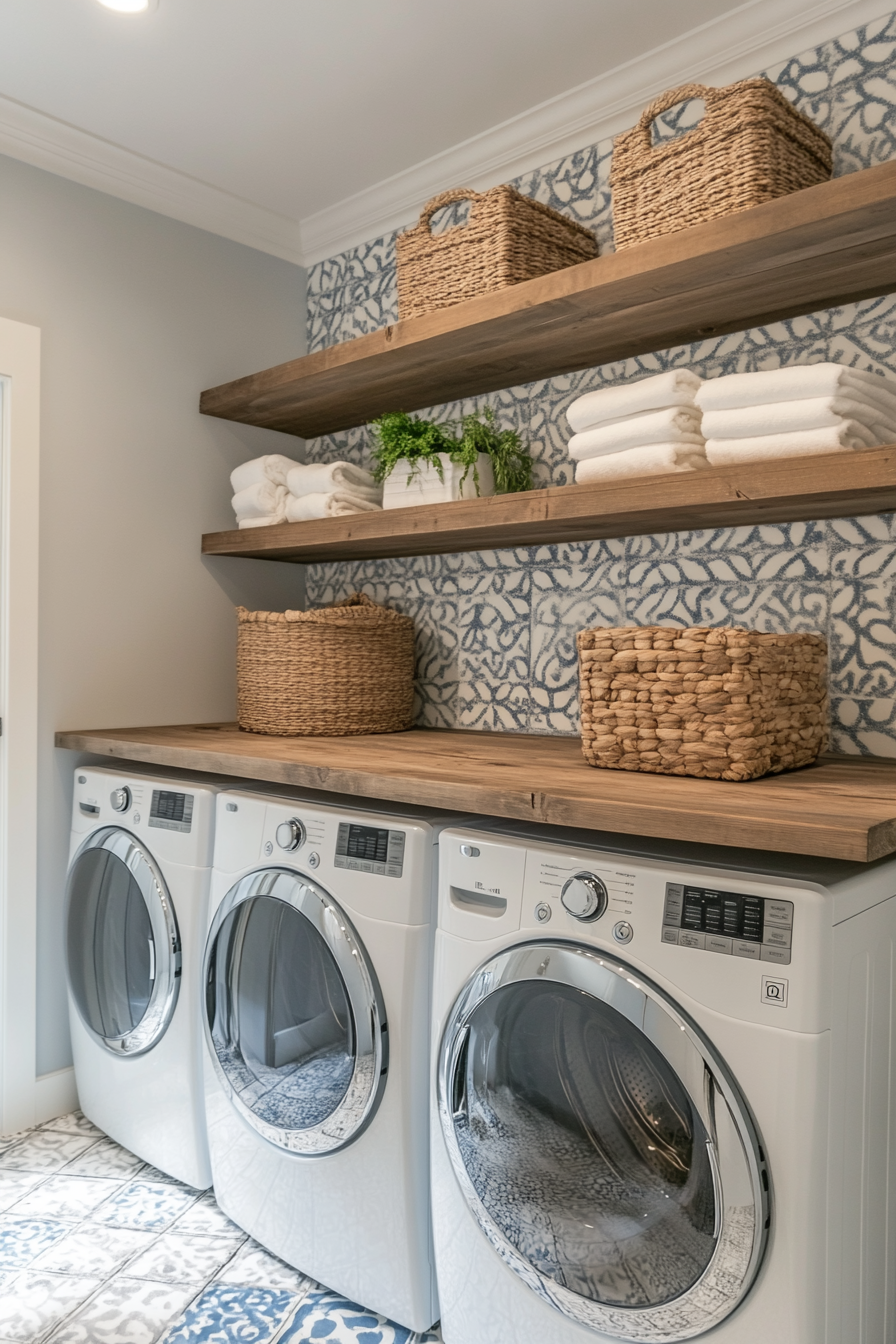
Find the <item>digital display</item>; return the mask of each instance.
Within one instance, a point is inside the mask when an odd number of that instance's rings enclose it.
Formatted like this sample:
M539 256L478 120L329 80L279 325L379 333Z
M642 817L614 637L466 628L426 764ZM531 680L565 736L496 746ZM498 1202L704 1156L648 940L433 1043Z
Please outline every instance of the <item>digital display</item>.
M337 841L337 854L368 860L372 862L385 863L387 855L389 833L387 829L372 828L350 823L345 829L347 834L340 834Z
M763 902L761 898L701 888L684 886L682 910L680 927L710 933L761 943L763 931Z
M405 840L405 832L347 822L339 824L334 862L336 867L383 876L398 877L402 876Z
M193 806L193 795L178 792L162 790L153 790L150 813L149 826L189 833L191 826Z
M687 948L786 965L791 961L794 902L681 883L667 883L663 917L662 941Z

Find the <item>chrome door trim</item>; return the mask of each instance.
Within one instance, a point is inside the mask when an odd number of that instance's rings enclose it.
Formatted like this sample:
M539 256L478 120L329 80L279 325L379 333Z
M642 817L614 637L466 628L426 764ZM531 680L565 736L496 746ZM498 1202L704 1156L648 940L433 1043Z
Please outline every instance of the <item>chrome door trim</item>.
M114 1054L131 1057L144 1054L155 1046L167 1029L178 1002L182 965L181 941L174 905L164 877L151 855L134 835L120 827L111 826L103 828L89 835L72 858L67 876L64 923L67 932L72 894L72 877L78 859L89 850L102 849L119 859L129 870L142 896L149 916L152 931L155 978L147 1009L137 1026L120 1037L105 1037L96 1032L84 1018L72 987L69 963L66 954L66 974L70 996L85 1028L92 1038Z
M348 1088L340 1104L326 1119L306 1129L284 1130L258 1117L234 1091L214 1048L205 989L202 1013L206 1048L217 1078L234 1109L251 1128L274 1145L296 1155L314 1157L332 1154L354 1142L370 1123L380 1103L386 1083L388 1068L388 1040L385 1007L377 978L365 948L349 917L325 889L303 874L289 868L266 868L247 874L228 891L215 912L207 939L203 964L203 986L207 988L214 944L226 918L241 904L263 895L284 902L303 915L322 937L340 972L352 1016L354 1066Z
M538 1296L572 1320L620 1340L648 1344L688 1340L705 1333L731 1314L748 1292L758 1272L767 1245L769 1217L768 1174L756 1123L727 1066L698 1026L662 989L625 962L594 948L558 939L518 944L490 958L473 974L455 1001L443 1032L438 1065L438 1110L444 1139L455 1177L483 1232L504 1262L519 1275ZM471 1016L476 1008L500 988L527 980L548 980L572 986L613 1007L643 1032L674 1070L710 1136L707 1147L716 1195L717 1239L712 1258L698 1281L678 1298L655 1308L629 1308L604 1305L566 1288L540 1272L508 1240L482 1204L463 1161L454 1130L457 1063L463 1054Z

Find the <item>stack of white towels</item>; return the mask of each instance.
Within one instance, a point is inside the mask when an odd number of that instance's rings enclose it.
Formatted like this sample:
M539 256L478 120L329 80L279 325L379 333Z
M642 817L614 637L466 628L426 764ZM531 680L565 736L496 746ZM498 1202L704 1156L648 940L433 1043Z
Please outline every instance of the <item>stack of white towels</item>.
M624 477L683 472L707 467L698 397L702 380L688 369L678 369L628 384L593 391L578 398L567 410L567 419L574 433L567 447L574 462L576 483L608 480Z
M382 509L383 490L369 471L345 461L301 464L279 454L270 454L245 463L231 472L231 482L234 493L232 503L239 528L251 528L283 523L341 516Z
M703 413L702 426L709 464L719 465L868 448L896 442L896 380L829 362L788 367L764 372L728 375L703 382L695 399Z

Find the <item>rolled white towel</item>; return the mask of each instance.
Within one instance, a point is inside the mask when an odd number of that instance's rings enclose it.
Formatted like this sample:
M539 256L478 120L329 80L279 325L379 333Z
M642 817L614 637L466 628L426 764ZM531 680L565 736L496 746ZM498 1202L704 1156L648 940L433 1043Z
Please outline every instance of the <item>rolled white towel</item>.
M845 422L839 426L739 439L711 439L706 441L706 455L711 465L723 465L776 458L816 455L841 451L860 450L868 448L863 428L852 422Z
M693 404L702 380L688 369L677 369L629 383L595 390L576 399L567 410L567 419L575 434L612 420L617 420L630 415L671 406Z
M896 380L831 362L791 366L768 371L727 375L703 381L695 400L704 411L720 410L778 402L839 396L861 401L872 400L891 414L896 414Z
M658 474L674 474L707 468L709 464L702 445L686 443L656 443L606 455L586 459L577 463L575 471L576 483Z
M286 516L288 521L295 522L324 518L340 517L362 512L381 510L381 505L344 492L318 492L297 497L289 495L286 505Z
M277 521L283 521L286 515L286 507L287 491L284 485L274 485L270 480L262 480L236 493L232 499L232 505L238 522L248 519L269 517Z
M285 516L269 516L249 518L242 519L238 524L239 529L247 529L275 525L286 522Z
M674 442L689 442L702 446L703 438L700 427L701 414L692 406L674 406L620 420L574 435L568 445L569 455L576 461L644 445Z
M253 485L268 481L276 485L285 486L288 472L299 464L283 455L271 454L254 459L239 466L231 473L231 486L236 495Z
M842 422L851 421L867 430L868 446L893 441L896 434L896 421L889 421L879 408L843 397L826 397L703 412L702 431L707 439L738 439L839 426Z
M300 497L307 494L340 492L351 494L375 503L382 503L383 486L375 481L373 474L365 469L343 460L331 463L310 463L299 465L291 469L287 476L287 488L293 496Z

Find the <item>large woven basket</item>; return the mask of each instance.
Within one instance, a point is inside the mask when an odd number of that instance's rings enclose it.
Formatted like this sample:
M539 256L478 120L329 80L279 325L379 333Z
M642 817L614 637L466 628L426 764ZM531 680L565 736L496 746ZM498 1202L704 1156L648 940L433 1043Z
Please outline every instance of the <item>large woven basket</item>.
M414 628L412 618L376 604L364 594L357 593L329 607L311 611L263 612L238 607L238 725L247 731L282 736L346 736L398 732L412 726L414 661Z
M827 705L826 679L827 647L824 637L813 634L768 634L737 627L676 629L651 626L590 629L578 633L583 753L588 763L596 767L742 781L812 763L826 741Z
M593 232L505 184L482 193L460 188L441 193L426 203L418 224L398 237L396 244L400 319L419 316L596 257L599 248ZM463 199L472 202L467 223L433 236L430 221L440 208Z
M789 102L774 84L765 79L747 79L720 89L689 83L664 93L646 108L636 126L615 139L611 170L615 246L618 250L716 218L743 210L830 179L832 172L832 147L827 135ZM663 112L688 99L704 99L705 115L695 128L665 143L652 145L652 123Z

